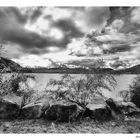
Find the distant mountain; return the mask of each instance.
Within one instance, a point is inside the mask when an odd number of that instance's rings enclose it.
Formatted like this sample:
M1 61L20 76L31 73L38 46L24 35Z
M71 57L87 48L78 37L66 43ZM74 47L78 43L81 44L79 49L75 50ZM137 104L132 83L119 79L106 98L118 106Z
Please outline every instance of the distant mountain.
M32 71L34 73L64 73L79 74L98 74L102 73L115 74L140 74L140 65L137 65L129 68L123 69L115 70L111 68L100 68L86 67L70 66L70 67L67 65L57 65L57 67L53 67L45 68L47 67L31 68L30 71Z
M1 73L10 72L17 72L21 70L23 68L21 66L13 61L6 58L0 57L0 71Z
M136 65L129 68L117 70L114 72L121 74L140 74L140 64L138 65Z
M140 74L140 65L132 66L134 67L127 68L116 70L115 70L111 68L95 68L92 66L85 67L83 66L64 64L54 62L51 60L50 60L52 63L53 64L48 67L44 67L28 68L20 66L20 65L13 61L6 58L0 57L0 72L2 73L11 72L15 72L32 73L64 73L81 74L98 74L102 73L117 74Z
M53 67L48 67L50 68L42 67L34 68L30 68L30 72L31 71L34 73L64 73L79 74L89 74L94 73L92 74L96 73L98 74L101 73L113 73L114 71L113 69L109 68L89 68L79 67L75 67L73 66L69 67L65 65L59 65L61 66Z

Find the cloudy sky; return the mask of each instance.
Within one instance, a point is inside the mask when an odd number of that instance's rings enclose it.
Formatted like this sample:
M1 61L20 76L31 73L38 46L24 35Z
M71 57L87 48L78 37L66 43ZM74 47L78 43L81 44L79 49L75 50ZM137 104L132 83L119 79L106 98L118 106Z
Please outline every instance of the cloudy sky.
M32 67L37 66L51 66L57 63L72 65L87 66L92 66L96 59L101 58L105 60L107 67L120 68L129 67L133 65L140 64L140 7L4 7L0 7L0 39L1 43L5 48L5 52L3 52L3 56L11 59L15 61L23 66L28 66ZM91 44L86 43L90 36ZM87 38L87 34L89 35Z

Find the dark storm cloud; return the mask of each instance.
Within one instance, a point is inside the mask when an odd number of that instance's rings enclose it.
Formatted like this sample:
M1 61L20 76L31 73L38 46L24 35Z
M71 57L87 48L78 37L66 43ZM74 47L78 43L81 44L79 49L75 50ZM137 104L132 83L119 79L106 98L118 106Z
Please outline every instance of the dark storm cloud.
M55 46L59 46L66 47L67 44L70 43L72 38L78 38L84 36L84 33L79 29L81 28L78 28L74 22L70 19L66 19L68 18L64 19L61 19L57 21L55 21L52 23L52 27L55 27L59 29L63 32L64 36L63 40L58 42L54 43Z
M70 19L66 19L68 18L64 19L61 19L55 22L54 22L52 26L56 27L62 30L65 34L66 35L68 35L74 37L79 37L83 36L83 33L79 30L81 29L77 27L74 22Z
M42 14L42 7L37 7L32 13L30 17L31 22L35 22Z
M6 15L4 16L9 16L10 19L10 15L12 19L12 17L15 18L16 18L17 22L22 23L23 23L23 24L27 22L27 15L21 14L21 13L18 8L14 7L1 8L0 6L0 15L2 16Z
M42 12L42 11L41 7L37 8L34 11L33 9L30 16L26 13L22 14L18 8L14 7L9 7L7 8L0 8L0 40L3 41L19 44L27 53L28 51L33 54L40 54L44 48L52 46L56 46L63 49L67 47L65 46L70 42L73 37L78 38L76 37L81 37L85 34L84 33L80 31L80 30L71 19L63 19L56 21L52 21L52 25L51 28L55 27L56 28L60 29L64 35L64 38L60 40L56 40L52 37L45 37L41 35L36 32L31 31L24 28L24 27L28 20L33 23L41 16ZM38 48L42 48L42 50L40 49L36 49Z
M106 7L69 7L71 8L62 7L61 8L66 10L72 13L72 16L66 17L62 13L62 17L57 18L57 14L55 19L56 11L48 14L43 11L42 7L27 8L30 10L28 12L23 14L18 8L12 7L6 8L0 8L0 40L9 42L17 44L22 47L24 52L27 52L33 54L42 54L49 51L45 48L49 48L51 46L55 46L60 49L66 49L67 45L74 39L82 37L87 32L91 29L98 29L100 30L109 26L112 28L112 24L115 20L119 20L121 19L124 23L123 28L120 28L119 33L114 33L114 35L106 32L95 35L95 39L94 44L91 48L87 48L93 50L93 56L97 53L102 54L102 52L106 54L113 54L127 51L131 51L131 46L128 45L128 41L130 43L131 36L127 37L130 32L136 33L140 27L137 20L133 18L133 21L135 21L135 24L129 20L138 13L136 8L122 7L110 7L112 8ZM46 37L36 31L36 29L33 31L26 29L25 26L30 21L30 26L35 25L40 17L42 22L46 20L50 23L50 31L54 28L58 29L62 32L63 36L62 38L57 40L51 36L47 35L47 29L43 28L44 32L46 32ZM112 40L102 41L96 39L96 36L100 36L108 39L108 35ZM101 47L104 43L111 44L111 48L105 49ZM120 37L117 41L113 38L120 36ZM80 21L81 26L77 26L79 21ZM99 48L94 50L93 47L99 47ZM79 56L83 56L83 54L78 53ZM57 7L57 11L60 8L60 7ZM138 42L138 39L133 41ZM132 13L133 9L135 12ZM118 34L121 32L122 34ZM38 25L41 26L43 25Z
M124 21L125 25L123 27L120 31L120 32L127 33L131 32L133 33L137 32L137 31L140 27L140 25L138 24L136 24L132 23L131 18L134 18L132 17L136 15L134 14L139 14L139 12L134 12L139 8L137 7L110 7L110 17L107 22L107 26L108 25L112 24L113 21L117 19L122 19L120 20Z
M14 7L11 7L7 8L0 8L0 40L3 41L3 40L8 42L15 43L16 43L23 47L23 50L26 49L26 52L27 51L32 49L31 53L35 53L36 54L42 52L41 49L35 49L38 48L42 48L48 47L52 45L56 45L56 46L64 48L66 45L70 40L72 35L78 36L79 33L81 35L80 31L76 30L76 29L73 24L71 24L70 20L69 22L64 20L64 22L68 24L69 23L68 28L69 26L68 31L64 26L65 30L64 28L66 34L64 40L58 41L57 41L52 38L47 38L40 35L35 32L31 31L25 29L24 26L27 21L27 15L22 15L18 9ZM38 17L40 13L37 12L36 14L36 11L32 17L32 20ZM61 26L62 22L59 22L61 23L57 25L61 27L59 28L63 28ZM68 32L69 30L69 34Z
M8 33L4 32L4 34L2 36L3 39L6 40L10 41L11 42L17 43L24 47L24 48L28 49L28 47L40 47L38 48L44 47L48 45L51 45L51 41L49 41L45 38L44 38L37 34L36 33L25 30L22 28L20 28L16 30L9 29Z
M130 16L131 10L132 12L132 7L111 7L109 8L110 12L110 17L107 22L107 26L111 24L115 19L120 19L127 20L128 21Z
M11 8L0 8L0 39L3 40L14 43L17 43L22 46L26 48L31 47L43 47L52 43L49 39L49 42L46 38L42 37L38 34L34 32L26 30L23 26L26 22L27 21L26 16L22 15L17 8L13 8L13 7Z
M44 18L45 18L52 21L52 27L56 27L62 31L63 31L64 35L64 38L62 42L61 41L56 44L56 43L53 44L66 47L67 44L69 44L72 38L76 38L83 37L86 31L86 33L90 31L91 29L98 28L104 25L109 17L110 13L109 8L107 7L73 7L69 7L68 10L73 13L71 17L67 18L62 18L57 20L53 20L53 17L50 15L45 16ZM82 27L76 26L78 25L74 22L77 20L81 21ZM84 30L82 29L86 28L86 30ZM62 6L61 8L63 8Z
M12 18L18 22L19 23L24 24L27 20L27 15L22 15L18 9L14 7L0 7L0 18L4 19L7 18Z

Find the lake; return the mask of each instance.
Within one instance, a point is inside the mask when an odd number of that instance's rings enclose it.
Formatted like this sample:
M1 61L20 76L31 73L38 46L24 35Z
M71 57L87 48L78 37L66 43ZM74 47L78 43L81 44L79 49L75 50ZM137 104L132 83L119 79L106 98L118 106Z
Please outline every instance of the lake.
M118 93L122 90L126 90L128 89L130 84L131 84L133 80L137 75L123 74L119 75L116 75L114 76L117 82L117 86L113 89L112 88L112 92L106 91L108 90L103 90L103 94L108 97L114 98L119 100L120 99L120 95ZM50 74L44 73L46 74L42 73L35 73L31 74L34 75L36 80L35 81L30 79L28 79L28 83L31 88L37 91L38 91L38 93L42 94L45 89L47 84L50 79L60 79L60 78L62 74L52 74L48 73ZM79 78L83 76L82 74L72 74L70 75L77 77L75 78ZM9 77L10 74L4 74L4 77Z

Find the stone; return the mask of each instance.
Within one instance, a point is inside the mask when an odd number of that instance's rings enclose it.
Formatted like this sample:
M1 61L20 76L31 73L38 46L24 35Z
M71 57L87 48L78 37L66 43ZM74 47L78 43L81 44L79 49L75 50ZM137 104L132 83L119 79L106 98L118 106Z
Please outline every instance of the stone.
M55 104L53 105L48 109L45 111L45 118L49 120L61 122L68 122L76 120L79 113L79 109L78 109L77 105L73 104L69 105Z
M44 113L46 109L49 108L49 104L39 103L31 103L25 106L21 109L21 118L30 119L37 119L42 117L43 111Z
M95 104L90 104L86 107L91 111L93 112L89 114L92 116L89 116L93 119L98 120L104 120L102 121L107 120L108 120L112 117L111 112L111 110L104 104L97 104L99 105Z
M111 98L110 98L106 100L106 103L109 108L114 111L118 114L122 113L121 112L118 105L116 101L115 101Z
M131 102L117 101L112 100L114 99L109 99L107 100L106 101L107 105L109 106L111 110L114 117L114 118L119 119L125 119L126 116L133 116L139 114L140 114L140 109L136 107L137 106L133 103Z
M135 112L140 113L140 109L136 107L136 105L134 103L130 102L118 102L118 107L122 114L127 115L135 113L133 114L137 113Z
M20 110L20 106L17 104L9 100L4 99L0 99L0 119L13 119L18 117Z

